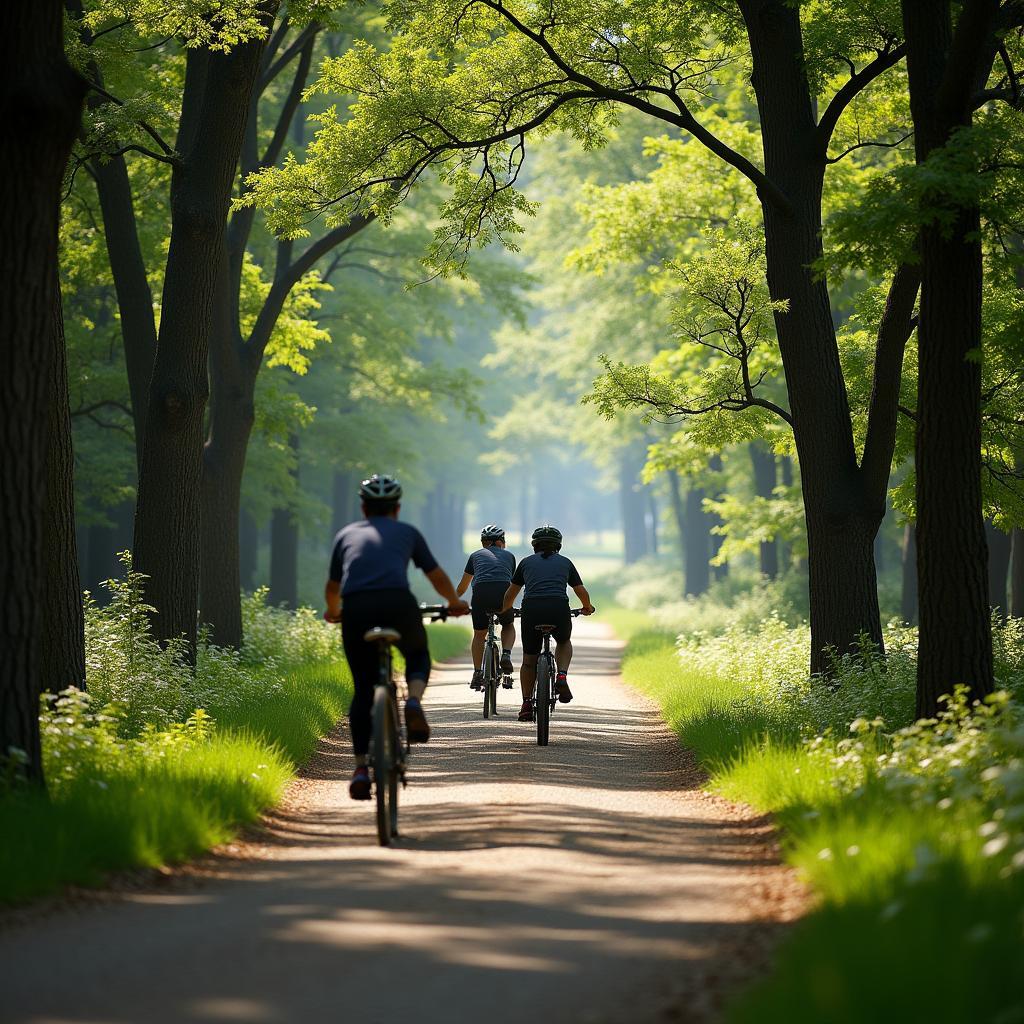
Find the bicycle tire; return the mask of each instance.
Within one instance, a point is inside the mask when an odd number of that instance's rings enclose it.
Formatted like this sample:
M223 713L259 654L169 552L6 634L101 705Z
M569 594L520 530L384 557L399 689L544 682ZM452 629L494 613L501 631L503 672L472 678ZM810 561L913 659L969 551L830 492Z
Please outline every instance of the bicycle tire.
M499 684L500 676L500 661L497 647L492 647L492 664L491 681L489 689L490 701L490 711L492 716L497 716L497 695Z
M539 746L548 746L549 732L551 688L554 674L554 662L552 656L542 654L537 663L536 696L536 705L535 712L537 731L537 742Z
M397 824L397 778L395 730L392 695L386 687L379 685L375 689L372 715L373 727L373 760L378 840L381 846L389 846L394 828Z
M492 656L493 651L489 643L484 650L484 656L482 665L483 673L483 716L486 720L490 717L492 705L491 696L491 690L494 683L494 664Z

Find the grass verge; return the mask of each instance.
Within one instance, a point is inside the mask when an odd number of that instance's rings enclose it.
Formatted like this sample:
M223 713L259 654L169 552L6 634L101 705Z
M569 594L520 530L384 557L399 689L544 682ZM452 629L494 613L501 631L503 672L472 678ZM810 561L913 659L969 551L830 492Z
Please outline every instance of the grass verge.
M278 801L295 770L346 711L351 694L351 678L342 660L318 660L279 670L280 680L240 702L227 691L211 690L202 711L167 729L148 729L129 739L119 738L117 715L91 713L83 702L72 701L50 726L50 794L18 787L0 795L0 904L17 904L55 892L64 884L99 885L109 871L179 863L230 839L240 827L256 821L264 810ZM437 624L428 628L434 660L449 658L467 648L469 632L464 626Z
M731 671L735 663L687 669L670 636L634 628L623 658L623 677L658 701L668 722L708 769L714 791L774 814L782 830L785 854L818 893L819 903L782 946L773 974L738 998L727 1017L734 1024L908 1022L1024 1022L1024 856L1012 852L1021 817L1024 778L1019 757L1020 726L961 719L930 729L907 728L884 736L865 723L863 737L837 740L826 731L818 742L808 742L807 723L786 699L765 699L766 689Z

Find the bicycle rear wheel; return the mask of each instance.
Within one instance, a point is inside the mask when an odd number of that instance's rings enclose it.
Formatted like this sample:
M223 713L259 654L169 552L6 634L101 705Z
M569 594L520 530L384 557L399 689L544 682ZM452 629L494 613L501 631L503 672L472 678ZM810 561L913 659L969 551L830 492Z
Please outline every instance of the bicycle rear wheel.
M483 678L483 718L488 719L491 714L493 705L491 696L495 681L495 667L492 655L493 651L491 645L486 645L484 651L484 655L482 664Z
M552 685L554 674L554 661L551 655L542 654L537 663L536 696L536 709L537 743L541 746L547 746L549 737L549 726L551 705L550 701Z
M375 690L372 715L373 729L373 762L377 828L379 843L383 846L389 845L393 834L397 834L397 739L393 707L393 700L389 689L379 684Z

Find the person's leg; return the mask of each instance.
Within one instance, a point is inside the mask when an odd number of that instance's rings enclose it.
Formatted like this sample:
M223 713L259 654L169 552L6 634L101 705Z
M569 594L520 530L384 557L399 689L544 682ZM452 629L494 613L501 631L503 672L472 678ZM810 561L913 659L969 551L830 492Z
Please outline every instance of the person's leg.
M565 674L570 666L573 650L572 644L570 640L565 640L564 642L556 643L555 652L555 657L557 668L560 673Z
M475 672L481 671L483 654L487 633L486 628L480 629L474 628L474 631L471 646L472 658Z
M430 730L421 706L421 701L429 680L431 661L426 632L419 607L410 593L400 612L396 617L396 627L402 635L399 647L405 659L408 696L405 712L409 742L426 742L429 738Z
M501 636L501 644L503 652L511 652L516 640L516 630L514 624L502 625Z
M357 765L366 765L371 731L371 715L374 687L379 668L379 655L376 647L362 639L367 627L361 614L355 609L346 608L343 629L343 645L353 679L354 691L349 711L349 719L353 750Z
M555 691L560 702L567 703L572 700L572 694L567 681L567 671L571 661L573 650L571 642L572 622L568 604L560 609L556 621L558 626L553 634L556 642L555 655L557 670L555 685Z
M520 678L522 693L525 701L531 699L533 693L536 677L536 667L538 659L538 654L525 654L524 652L520 673Z

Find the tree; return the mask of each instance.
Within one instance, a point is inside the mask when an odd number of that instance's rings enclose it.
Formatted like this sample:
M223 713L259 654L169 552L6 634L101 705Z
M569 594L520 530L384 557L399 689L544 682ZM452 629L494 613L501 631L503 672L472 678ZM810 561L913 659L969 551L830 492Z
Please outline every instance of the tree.
M906 268L896 273L879 343L875 391L865 455L858 460L826 281L810 269L821 261L821 196L831 140L842 114L857 96L902 59L904 50L894 9L880 2L863 18L835 4L818 4L803 27L800 8L782 0L746 0L733 9L652 8L647 4L602 5L578 0L535 7L498 0L479 0L455 6L436 0L392 6L399 32L384 54L365 44L325 66L318 90L360 94L348 121L324 123L307 163L265 173L256 189L276 228L289 233L310 210L328 210L332 224L369 209L386 216L432 164L453 189L431 257L439 269L463 264L470 244L509 234L528 205L512 186L522 166L526 135L562 127L592 146L600 141L617 106L635 109L656 122L690 134L755 186L764 221L768 281L787 386L807 518L811 590L812 670L828 667L828 651L854 650L862 633L882 644L871 546L884 512L903 348L910 333L917 274ZM764 169L709 130L691 107L721 68L736 58L741 34L749 46L764 158ZM837 85L816 119L816 92L833 83L847 64L852 73Z
M38 719L38 699L45 681L41 651L48 587L43 578L48 484L47 451L53 424L63 422L58 383L63 360L55 318L59 297L57 266L59 208L63 175L78 124L85 87L64 58L62 6L54 0L18 4L8 11L0 52L0 106L6 127L0 146L0 334L4 339L0 380L0 487L5 509L5 528L0 533L0 559L7 575L2 608L5 640L0 679L0 757L22 761L27 778L43 782Z

